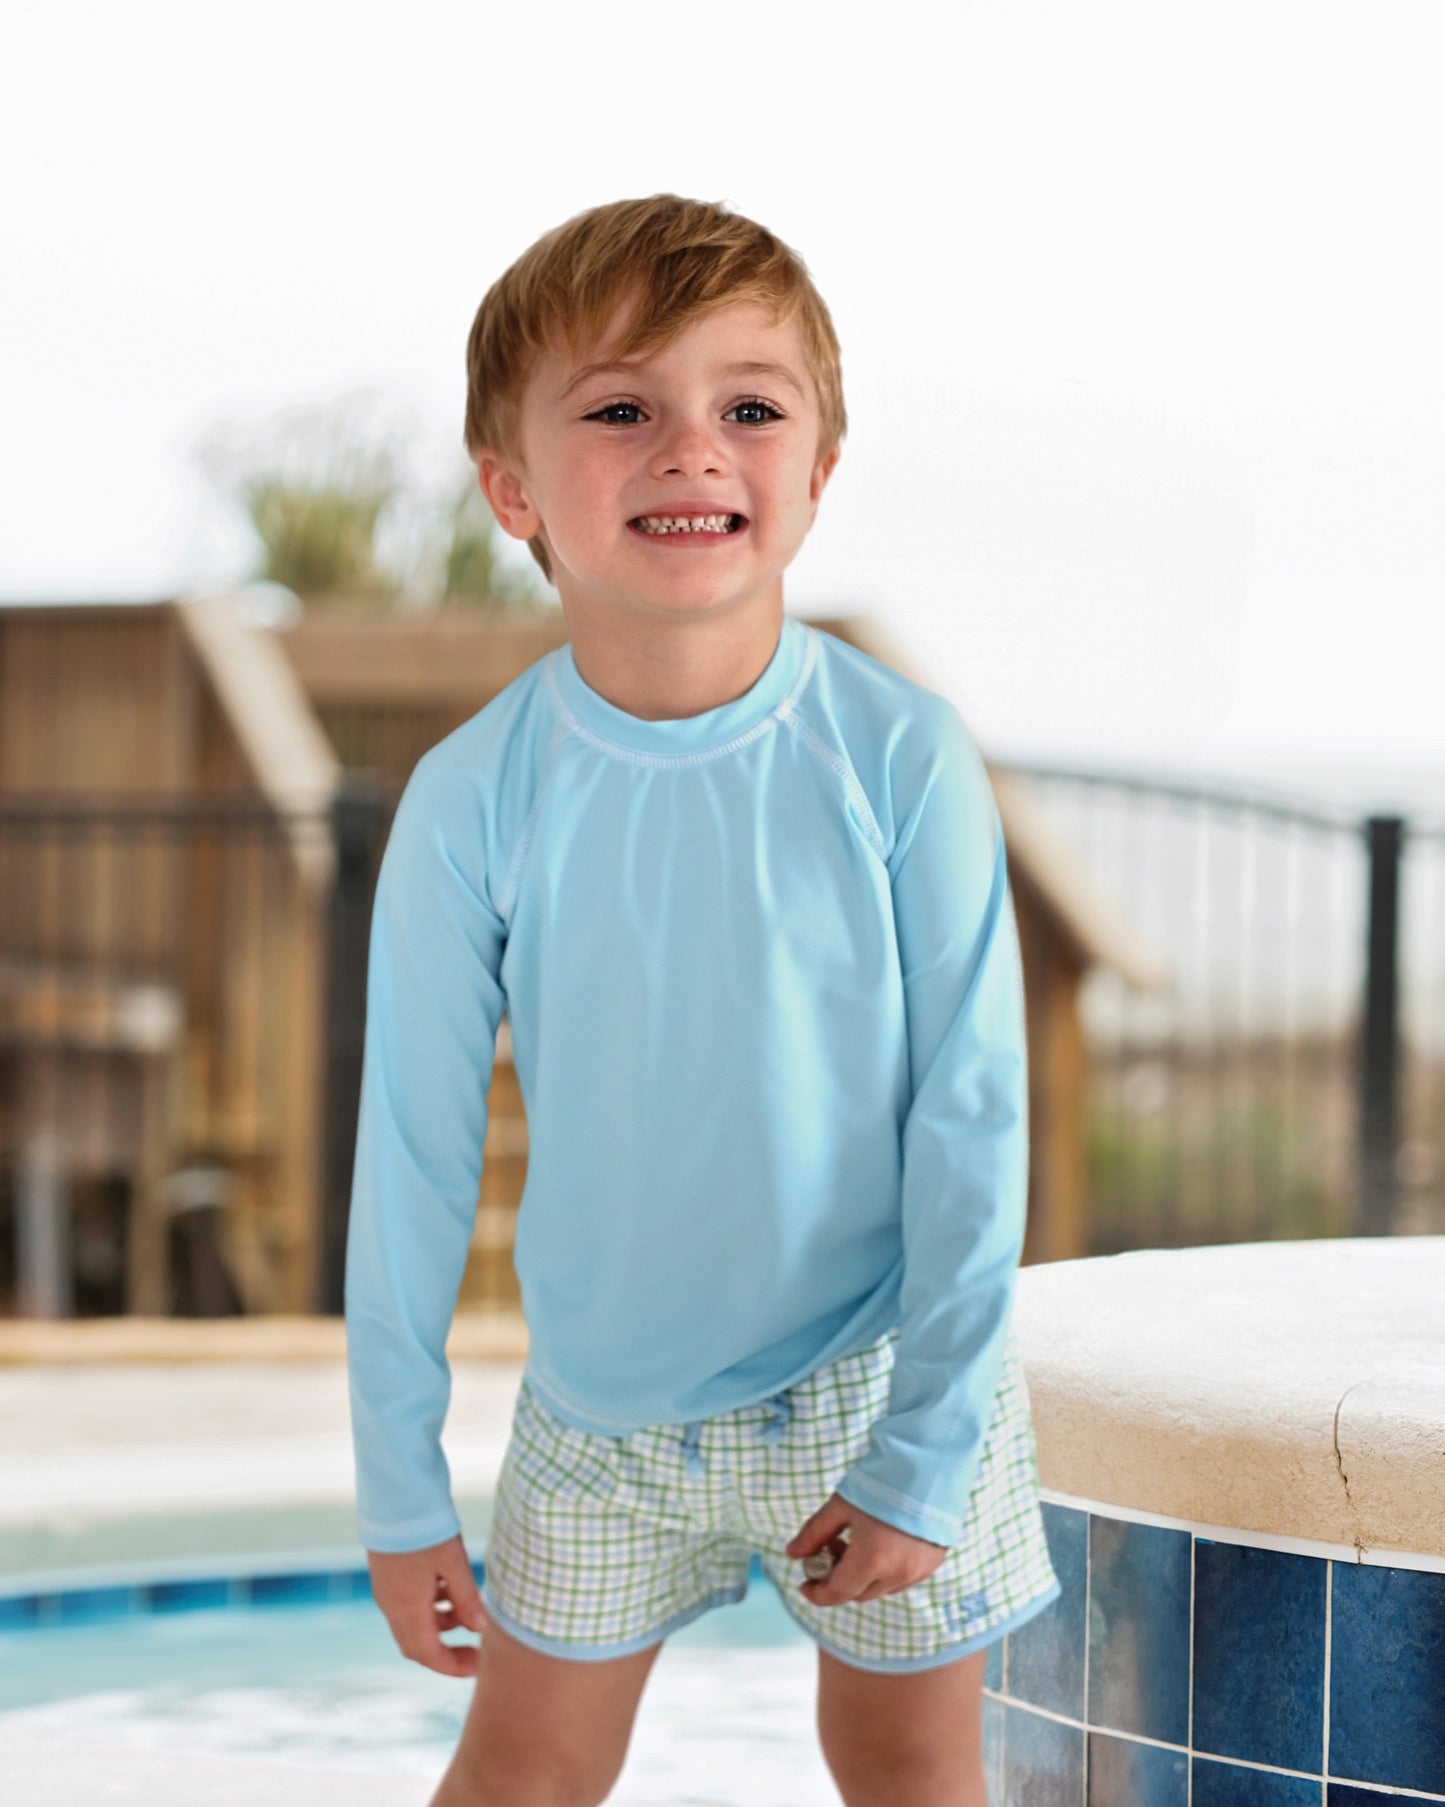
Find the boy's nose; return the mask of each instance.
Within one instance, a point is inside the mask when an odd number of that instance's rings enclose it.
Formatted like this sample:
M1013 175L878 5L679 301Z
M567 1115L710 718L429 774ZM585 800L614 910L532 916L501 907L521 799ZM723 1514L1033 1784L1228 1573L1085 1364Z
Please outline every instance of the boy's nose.
M723 454L709 433L695 426L678 427L659 450L656 469L658 475L674 475L694 473L721 473L725 467Z

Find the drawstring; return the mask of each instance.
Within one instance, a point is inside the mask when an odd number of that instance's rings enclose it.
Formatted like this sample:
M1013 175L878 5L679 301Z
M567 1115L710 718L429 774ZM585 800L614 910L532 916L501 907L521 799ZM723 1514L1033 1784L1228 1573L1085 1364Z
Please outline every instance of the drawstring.
M759 1441L774 1443L781 1439L791 1421L793 1410L792 1401L786 1388L763 1402L773 1415L771 1419L759 1432Z
M768 1421L759 1428L758 1441L776 1443L783 1437L793 1417L793 1402L786 1388L762 1401L770 1415ZM703 1419L687 1423L682 1443L686 1472L690 1479L703 1479L706 1475L706 1467L700 1446Z
M687 1425L683 1443L687 1474L690 1478L699 1479L704 1478L706 1473L705 1465L699 1448L702 1420L697 1420Z

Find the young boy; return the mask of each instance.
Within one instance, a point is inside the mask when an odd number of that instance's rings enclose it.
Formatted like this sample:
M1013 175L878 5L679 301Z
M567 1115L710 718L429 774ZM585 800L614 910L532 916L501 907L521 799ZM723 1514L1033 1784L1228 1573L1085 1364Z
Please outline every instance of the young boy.
M1010 1320L1027 1196L1027 1078L1021 970L999 818L982 760L951 702L783 611L783 575L811 528L846 427L835 330L801 260L766 229L726 208L666 194L593 208L545 235L494 283L469 334L466 443L499 524L527 545L557 587L571 636L420 759L399 802L377 886L345 1293L359 1521L377 1599L405 1656L477 1682L458 1749L431 1807L572 1807L604 1801L622 1768L642 1687L667 1634L712 1607L743 1598L753 1551L819 1652L818 1724L824 1756L848 1807L984 1807L980 1693L987 1648L1059 1594L1043 1533L1031 1421ZM473 1227L496 1034L505 1008L530 1133L514 1256L530 1338L477 1595L439 1438L451 1390L444 1346ZM440 1640L458 1625L484 1631L479 1651ZM804 1558L829 1551L827 1578L805 1579Z

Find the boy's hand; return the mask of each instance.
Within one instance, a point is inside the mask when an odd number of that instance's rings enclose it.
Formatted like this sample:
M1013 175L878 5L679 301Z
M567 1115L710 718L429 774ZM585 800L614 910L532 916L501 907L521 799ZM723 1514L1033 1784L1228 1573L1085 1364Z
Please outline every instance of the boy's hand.
M443 1644L440 1633L462 1628L483 1632L488 1620L460 1534L439 1544L406 1553L367 1552L373 1594L404 1657L443 1674L461 1677L475 1676L478 1672L479 1650L470 1644Z
M827 1546L838 1560L826 1580L804 1580L799 1591L816 1606L834 1606L903 1591L935 1571L950 1553L947 1547L913 1536L870 1515L834 1492L824 1506L811 1516L786 1547L787 1555L801 1559ZM851 1538L845 1541L837 1534L851 1525Z

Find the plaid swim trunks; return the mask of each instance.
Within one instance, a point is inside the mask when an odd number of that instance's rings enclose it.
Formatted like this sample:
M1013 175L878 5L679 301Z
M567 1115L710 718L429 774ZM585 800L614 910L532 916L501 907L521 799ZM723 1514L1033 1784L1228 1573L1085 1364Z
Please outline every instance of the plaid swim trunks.
M861 1669L882 1672L918 1671L963 1657L1000 1638L1048 1605L1061 1591L1045 1541L1029 1401L1011 1325L995 1405L960 1539L933 1573L900 1592L823 1608L800 1593L804 1565L783 1550L868 1446L870 1428L885 1413L898 1335L897 1327L765 1400L687 1424L652 1426L614 1437L574 1428L545 1407L523 1376L496 1491L481 1592L487 1612L504 1631L545 1654L586 1661L615 1658L650 1646L712 1608L744 1599L753 1551L793 1619L826 1652Z

